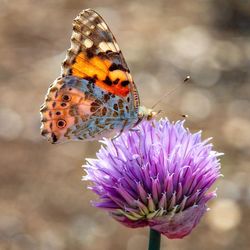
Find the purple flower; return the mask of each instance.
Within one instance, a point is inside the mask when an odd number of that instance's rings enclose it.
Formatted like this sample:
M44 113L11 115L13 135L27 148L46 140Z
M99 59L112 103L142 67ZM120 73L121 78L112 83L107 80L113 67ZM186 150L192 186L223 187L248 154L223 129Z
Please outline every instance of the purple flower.
M121 136L114 140L104 139L104 145L97 154L97 159L88 159L88 163L85 166L87 174L84 179L92 182L91 189L100 197L99 201L92 203L97 207L102 208L107 210L113 218L126 226L133 228L147 226L165 235L169 238L181 238L189 234L200 220L202 216L207 210L206 202L216 196L215 191L209 193L208 190L215 181L220 175L220 164L218 158L220 154L212 150L212 144L208 143L209 139L204 141L201 140L201 132L193 134L188 130L183 127L183 122L170 123L167 119L163 119L159 121L147 121L141 122L136 131L131 131L123 132Z

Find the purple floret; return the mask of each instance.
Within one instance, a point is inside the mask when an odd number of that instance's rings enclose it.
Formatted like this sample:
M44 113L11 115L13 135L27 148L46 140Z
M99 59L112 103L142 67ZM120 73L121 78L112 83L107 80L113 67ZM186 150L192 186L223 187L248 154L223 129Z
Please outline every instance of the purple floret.
M170 123L166 118L159 121L145 121L136 127L136 131L130 131L124 132L121 136L114 140L106 139L103 140L104 145L97 154L97 159L89 159L87 165L84 166L87 174L83 179L91 181L92 185L90 188L100 197L99 201L92 203L97 207L105 209L110 213L113 218L125 225L132 228L148 226L160 232L170 238L181 238L189 234L199 221L202 216L207 210L206 202L216 196L215 192L208 192L208 190L220 175L220 164L218 158L220 154L212 150L212 144L208 143L210 139L203 141L201 139L201 132L193 134L183 127L183 122Z

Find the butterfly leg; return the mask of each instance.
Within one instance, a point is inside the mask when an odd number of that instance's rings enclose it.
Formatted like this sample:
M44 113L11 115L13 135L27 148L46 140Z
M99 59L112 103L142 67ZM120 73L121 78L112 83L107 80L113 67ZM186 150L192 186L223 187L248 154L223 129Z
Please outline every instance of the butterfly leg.
M113 141L119 137L120 137L120 136L123 132L128 122L128 120L125 120L123 126L118 135L117 135L111 139Z
M135 128L131 128L131 129L128 130L134 132L139 132L140 130Z

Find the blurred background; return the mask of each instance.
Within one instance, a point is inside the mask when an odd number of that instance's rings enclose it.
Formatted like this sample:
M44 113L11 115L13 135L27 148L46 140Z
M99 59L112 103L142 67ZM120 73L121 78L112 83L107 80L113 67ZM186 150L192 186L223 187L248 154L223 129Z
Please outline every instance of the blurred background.
M119 250L146 249L148 229L128 229L115 222L104 212L90 206L90 200L96 198L81 179L84 172L81 166L85 163L85 158L95 157L95 153L100 146L98 142L73 142L60 145L50 145L40 135L40 122L39 107L43 102L48 86L60 73L60 65L70 44L72 21L82 9L93 8L102 15L115 35L126 59L138 88L143 106L150 107L166 93L182 83L187 74L191 75L192 81L166 97L157 108L164 111L160 116L166 116L171 120L181 119L180 114L188 114L186 125L193 132L202 129L204 138L212 136L215 149L226 154L222 159L222 172L225 176L219 180L214 187L218 187L218 198L209 203L211 208L191 235L181 240L162 239L162 250L211 249L250 249L250 131L250 1L228 0L178 0L133 1L111 0L104 1L98 0L87 1L81 0L0 0L0 153L0 249L19 250L73 250L88 249Z

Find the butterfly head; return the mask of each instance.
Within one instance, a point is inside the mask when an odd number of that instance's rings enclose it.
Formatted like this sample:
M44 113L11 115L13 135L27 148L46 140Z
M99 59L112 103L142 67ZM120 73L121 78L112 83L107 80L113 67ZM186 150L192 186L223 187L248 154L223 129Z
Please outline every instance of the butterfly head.
M139 112L139 119L144 120L142 119L150 120L154 118L154 117L159 113L152 110L154 109L149 109L143 106L140 106L139 109L138 114Z

